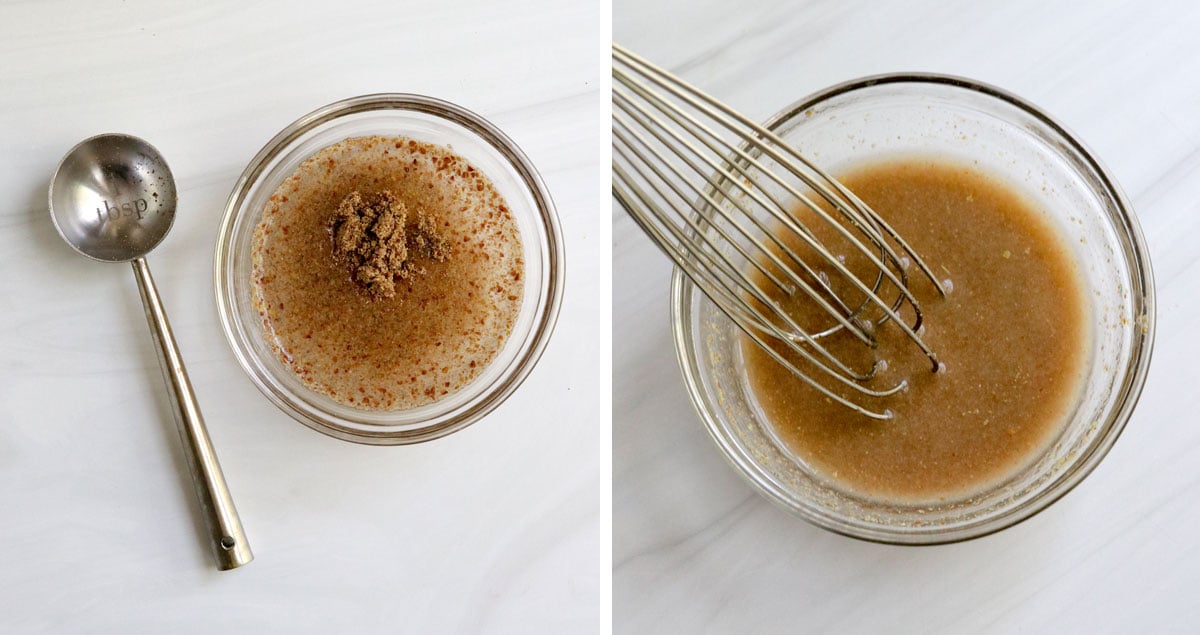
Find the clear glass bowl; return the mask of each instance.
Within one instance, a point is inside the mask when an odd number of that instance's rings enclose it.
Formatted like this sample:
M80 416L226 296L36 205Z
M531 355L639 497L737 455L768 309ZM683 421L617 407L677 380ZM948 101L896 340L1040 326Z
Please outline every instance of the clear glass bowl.
M497 407L519 386L538 360L553 330L562 297L564 273L563 246L556 210L543 181L524 153L501 131L481 117L459 106L429 97L407 94L374 94L345 99L311 112L279 132L253 159L238 180L227 203L216 246L214 284L221 323L237 359L259 389L280 408L305 425L336 438L377 445L407 444L431 440L464 428ZM522 305L509 338L492 363L463 389L425 406L397 411L367 411L346 406L308 388L279 360L269 345L251 300L252 236L268 198L302 161L320 149L348 138L373 135L402 136L449 147L490 178L514 215L522 239L525 269Z
M1084 388L1066 425L1046 450L1019 473L992 488L963 499L934 504L908 505L867 499L821 477L776 443L751 395L741 361L738 329L677 269L672 283L672 314L678 359L691 397L710 434L735 468L771 501L821 527L860 539L899 544L932 544L965 540L1004 529L1039 512L1069 491L1097 466L1120 435L1140 394L1150 361L1154 330L1154 294L1148 251L1127 199L1097 160L1062 126L1030 104L1002 90L961 78L924 75L888 75L853 81L826 89L784 110L764 124L834 175L851 165L892 155L930 155L972 164L1023 190L1069 238L1092 296L1089 317L1092 338Z

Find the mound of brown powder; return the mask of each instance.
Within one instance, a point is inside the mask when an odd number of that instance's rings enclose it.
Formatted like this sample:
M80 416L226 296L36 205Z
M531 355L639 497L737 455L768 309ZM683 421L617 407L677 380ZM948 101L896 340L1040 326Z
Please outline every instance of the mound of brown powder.
M404 203L390 191L385 190L379 193L363 195L356 190L343 199L331 219L329 225L333 240L333 255L336 261L349 269L351 277L374 299L394 298L396 294L396 282L426 273L417 259L431 259L444 263L448 252L446 242L437 231L436 224L429 220L422 211L417 211L415 222L407 225L408 211Z

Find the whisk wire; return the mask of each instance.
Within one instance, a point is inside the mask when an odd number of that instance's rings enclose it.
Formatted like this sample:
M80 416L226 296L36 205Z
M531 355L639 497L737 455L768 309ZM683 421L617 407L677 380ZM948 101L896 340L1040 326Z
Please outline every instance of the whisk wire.
M717 192L726 189L724 181L761 206L776 220L795 233L807 233L808 229L796 223L786 211L786 207L769 190L749 186L745 181L754 181L756 177L738 162L730 166L740 174L741 179L715 179L713 175L722 173L723 165L693 147L676 131L666 126L642 106L631 100L618 88L614 86L614 100L645 128L665 145L673 145L663 137L664 131L708 166L707 170L699 168L688 156L680 154L680 158ZM788 275L790 282L819 304L864 343L874 346L874 339L847 318L854 313L841 302L840 298L807 262L773 232L734 195L725 199L746 215L746 219L765 235L803 272L816 282L824 293L818 293L790 267L785 266L777 256L747 231L742 231L777 267ZM693 118L680 117L678 113L666 112L667 116L686 129L703 132L712 137L728 151L736 150ZM713 152L723 152L711 141L698 135L698 140ZM782 284L774 276L769 276L782 292L790 292L791 288ZM721 205L712 208L730 220ZM836 308L828 306L827 298L836 303ZM614 120L620 119L614 110Z
M842 213L852 218L854 211L869 218L895 240L935 287L941 297L946 297L945 287L927 264L895 230L878 214L851 191L771 131L741 113L654 64L623 47L614 43L612 47L614 58L631 67L637 69L658 86L698 108L703 108L711 116L712 108L752 131L760 138L770 142L770 147L747 135L745 139L770 155L806 185L819 193ZM777 147L818 177L823 183L813 179L809 173L796 169L792 162L776 154ZM824 184L828 184L843 198L851 204L847 207L840 204L841 199L828 190ZM892 256L898 260L898 256L885 241L878 241L878 245L889 251ZM614 66L614 73L619 72Z
M818 340L842 329L867 346L875 347L875 328L889 320L924 353L937 371L939 361L921 337L923 316L918 301L909 288L909 264L913 262L943 297L946 291L929 267L884 219L850 191L769 130L662 69L613 44L613 195L639 226L740 329L775 360L826 397L871 418L889 418L890 412L867 408L849 395L872 398L889 396L905 388L905 382L877 389L864 384L876 376L880 361L864 372L854 370ZM835 323L813 333L800 325L794 315L761 286L770 285L787 297L800 292ZM843 256L836 256L795 210L805 209L875 272L870 285L854 273ZM780 231L792 233L809 256L802 256ZM835 290L830 273L857 299ZM909 325L899 313L907 303L914 320ZM792 358L769 344L780 343L798 358ZM853 391L832 390L837 384ZM883 299L884 288L894 299ZM764 158L777 167L769 170Z
M709 249L680 249L677 253L684 255L690 254L704 263L710 273L714 267L725 275L712 277L723 289L723 295L749 325L765 325L768 331L777 337L785 337L790 333L796 333L825 359L837 368L836 372L820 361L808 355L808 350L800 349L802 355L852 389L868 394L858 382L869 380L875 374L875 365L869 372L861 373L851 369L805 332L792 316L755 286L744 271L729 261L713 242L700 224L705 207L692 205L697 214L682 219L695 237ZM661 197L664 193L658 183L663 182L683 200L692 200L655 164L647 162L646 166L659 180L647 180L647 184ZM762 306L768 307L790 330L783 331L752 304L748 303L743 296L730 287L726 277L735 279L737 288L748 293ZM766 272L720 225L707 222L709 226L759 269ZM641 148L625 139L624 134L630 132L621 122L614 132L639 161L648 161ZM670 223L665 227L681 245L687 245L683 229ZM714 209L719 209L719 204L707 193L688 182L690 188ZM632 184L632 179L614 163L614 172L628 184ZM636 194L643 204L652 205L652 201L635 189ZM674 167L668 165L669 169L677 176L683 177ZM617 153L624 157L626 148L617 148ZM748 312L754 319L746 320ZM661 237L656 227L653 233ZM645 139L639 139L641 145L645 143Z
M884 313L883 320L894 319L901 329L930 359L935 370L939 364L936 357L916 333L922 321L918 302L907 289L907 275L901 266L899 257L879 234L868 230L862 218L866 216L878 218L859 198L853 197L850 202L858 205L849 206L824 184L830 182L839 193L849 194L849 190L790 148L778 136L708 95L637 56L614 44L614 58L625 58L626 64L643 73L643 77L729 129L738 130L737 125L748 127L754 134L742 134L742 141L771 158L818 193L878 247L885 250L900 273L900 279L858 240L820 206L772 171L764 171L767 177L774 180L842 236L853 247L869 259L880 275L886 276L916 312L915 324L910 327L871 289L829 253L819 241L812 241L807 231L797 234ZM613 67L614 78L639 93L665 111L680 112L659 95L655 95L618 67ZM729 146L740 159L762 167L742 149ZM781 147L820 179L798 167L775 147ZM930 279L944 295L940 282L930 273ZM915 253L910 253L911 259L924 263Z
M727 310L727 315L774 358L811 386L830 398L869 416L879 418L876 413L866 410L803 373L794 364L767 347L765 340L745 324L739 313L730 314ZM847 378L827 366L803 347L791 348L806 360L846 386L864 395L874 397L886 397L903 389L904 385L900 384L886 390L873 390L855 382L868 380L874 374L856 375L847 370L851 377ZM694 280L704 279L705 269L683 256L684 252L669 243L660 229L635 217L640 227ZM729 303L736 305L768 324L767 330L781 336L782 331L768 322L761 312L751 306L737 293L725 287L715 288L705 285L706 293L712 296L719 306L725 307ZM623 169L614 162L614 172L627 190L614 187L614 193L623 206L635 204L634 197L643 205L657 206ZM834 357L830 357L836 365L844 369L844 365ZM773 306L765 297L758 296L767 306ZM699 257L711 265L708 255ZM672 233L678 228L668 228Z
M781 240L736 197L725 197L727 201L747 216L747 220L769 238L799 267L821 286L824 294L819 293L805 280L800 278L792 267L786 266L781 259L750 231L735 221L724 207L708 196L707 192L693 184L692 189L707 200L712 207L695 211L711 210L728 222L774 264L791 281L791 286L784 283L769 269L745 253L734 240L733 245L756 268L782 291L790 293L792 289L802 290L864 343L874 347L874 339L846 317L852 313L829 286L787 243ZM628 112L653 136L665 145L672 146L672 142L663 136L664 129L708 166L706 170L697 165L687 154L676 152L680 159L716 191L721 191L723 184L711 176L721 169L721 165L691 146L674 131L641 118L646 113ZM763 189L749 187L735 179L730 183L771 213L779 213L784 208L771 196L771 204L762 199ZM614 111L614 124L630 132L630 126ZM791 218L784 215L780 218L789 226L796 224ZM826 298L831 298L838 304L837 308L830 306ZM676 169L675 174L686 181ZM624 101L624 96L618 96L618 101ZM638 105L628 104L632 109ZM701 218L708 219L702 213Z

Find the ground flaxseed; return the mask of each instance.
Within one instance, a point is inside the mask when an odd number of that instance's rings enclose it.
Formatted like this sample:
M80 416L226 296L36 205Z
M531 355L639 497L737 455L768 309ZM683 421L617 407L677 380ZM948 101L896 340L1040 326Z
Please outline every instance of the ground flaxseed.
M524 282L521 236L511 212L488 178L447 148L406 138L376 136L348 139L324 148L305 160L277 189L267 203L253 239L253 295L267 339L279 357L307 386L345 405L372 410L406 409L427 404L456 392L482 372L502 348L520 311ZM391 276L394 295L382 298L365 291L348 266L334 255L338 229L331 227L331 215L357 191L363 200L386 193L405 211L403 248L383 226L373 235L387 234L390 247L382 251L383 267L366 277L374 281L415 255L424 275ZM353 246L353 232L347 230L345 247ZM396 209L388 202L387 211L396 221Z

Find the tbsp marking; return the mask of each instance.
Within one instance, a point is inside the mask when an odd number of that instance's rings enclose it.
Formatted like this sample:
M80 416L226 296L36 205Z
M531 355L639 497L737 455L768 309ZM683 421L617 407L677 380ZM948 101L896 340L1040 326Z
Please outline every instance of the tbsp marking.
M123 216L125 217L136 216L139 220L143 219L148 209L148 203L145 199L139 198L132 201L122 203L118 206L115 202L111 205L107 200L103 200L104 208L96 208L97 217L102 222L105 220L116 220Z

